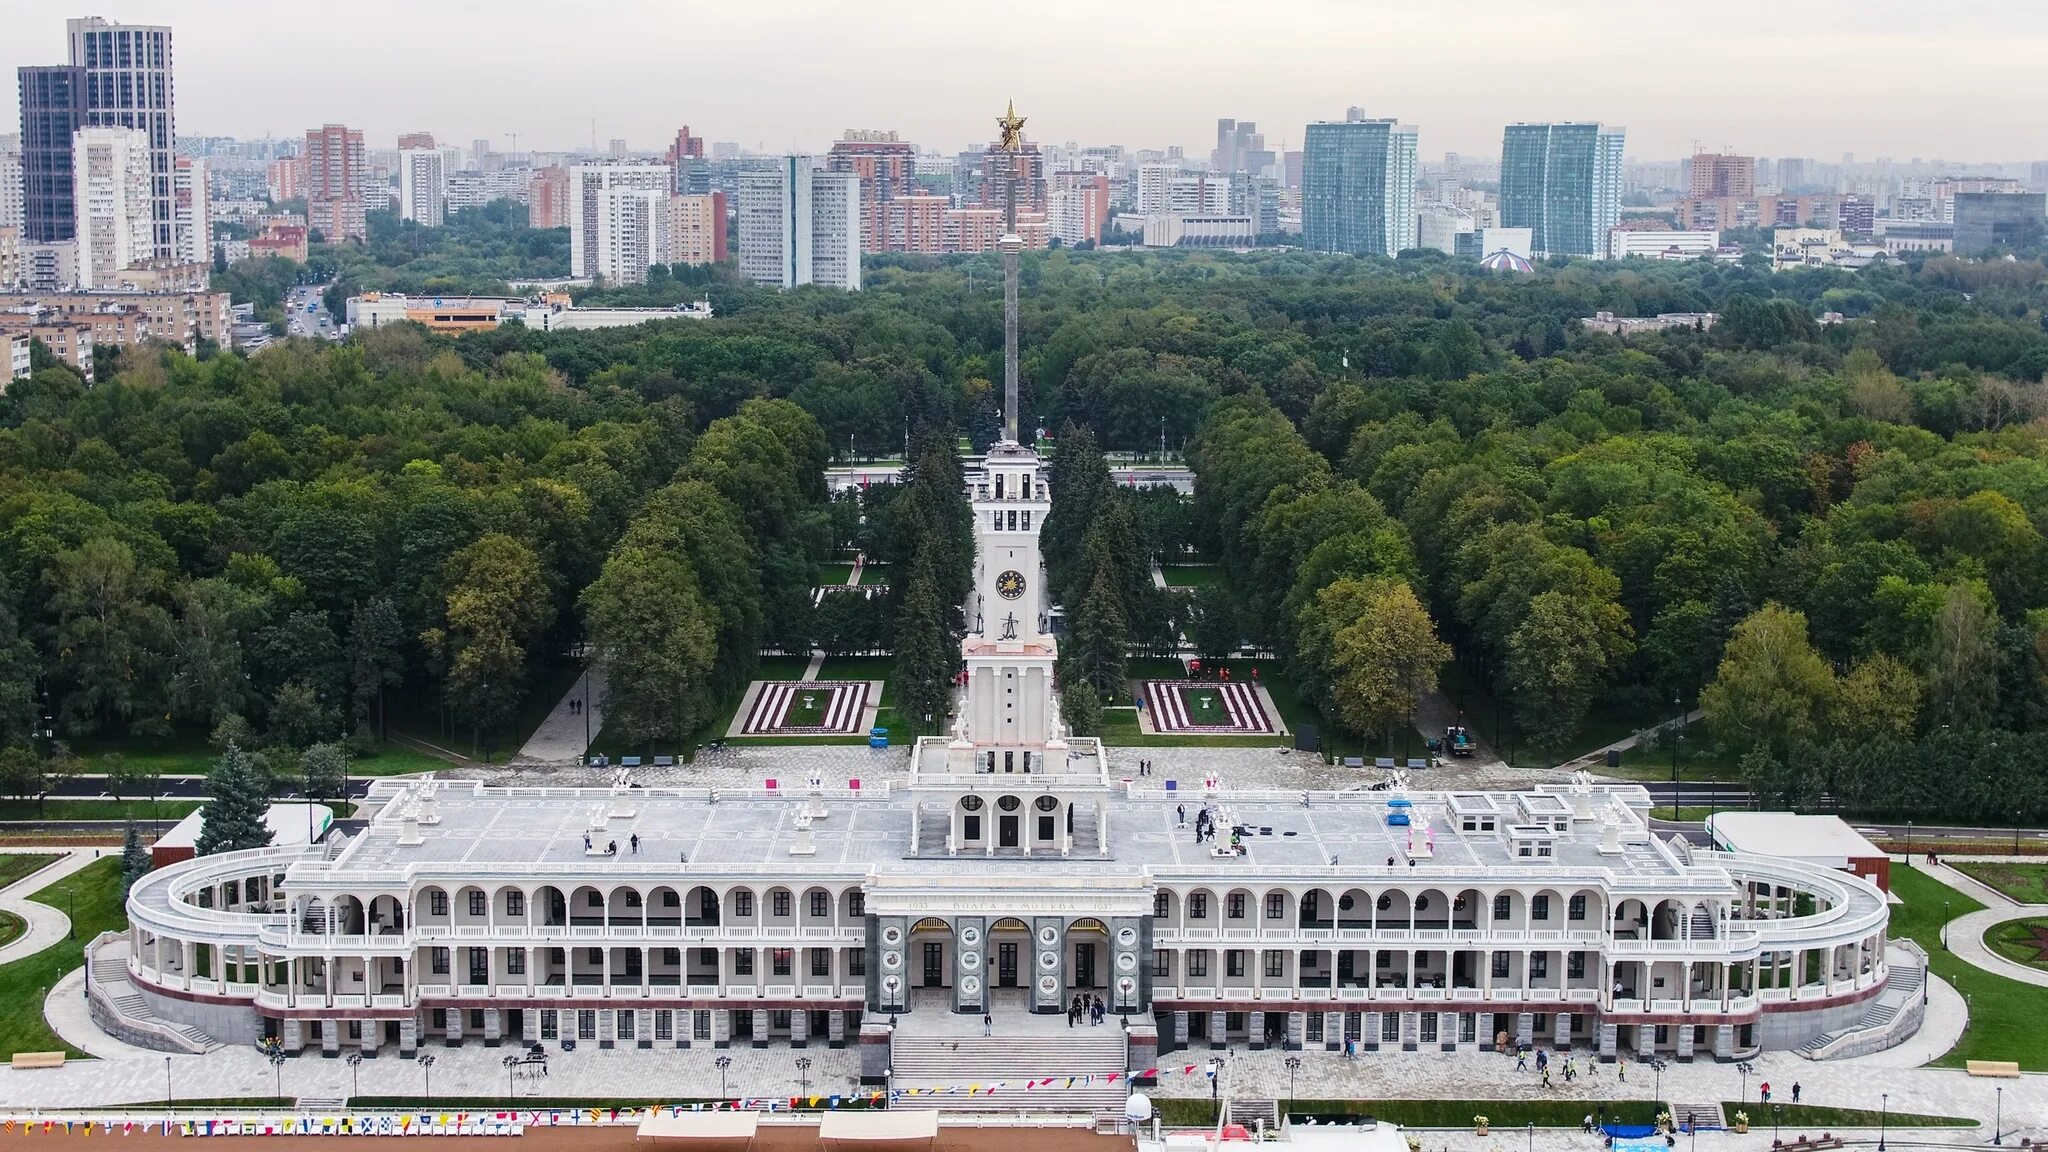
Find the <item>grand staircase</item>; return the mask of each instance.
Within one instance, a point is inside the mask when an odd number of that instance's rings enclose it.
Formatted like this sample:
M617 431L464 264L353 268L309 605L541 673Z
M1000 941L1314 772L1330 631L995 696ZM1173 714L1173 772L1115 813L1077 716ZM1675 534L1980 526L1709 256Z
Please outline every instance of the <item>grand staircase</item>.
M893 1089L960 1087L959 1092L900 1101L906 1107L932 1107L956 1111L990 1111L1020 1109L1121 1114L1131 1088L1121 1075L1112 1084L1106 1077L1125 1070L1126 1048L1123 1030L1113 1024L1066 1029L1062 1017L1060 1031L998 1036L905 1036L900 1028L892 1040ZM1026 1083L1055 1077L1053 1083L1027 1089ZM983 1090L970 1096L966 1087L979 1084ZM1004 1086L991 1095L986 1088L1000 1082ZM1072 1088L1066 1086L1068 1076L1077 1078Z
M198 1029L166 1021L156 1015L129 979L127 968L128 943L125 938L111 933L100 936L89 950L88 992L96 1023L125 1041L161 1051L199 1054L215 1050L222 1046ZM101 1019L102 1011L113 1019Z
M1829 1059L1845 1053L1862 1054L1858 1049L1873 1050L1865 1039L1887 1046L1904 1038L1903 1034L1892 1038L1893 1025L1901 1013L1918 1006L1926 976L1925 963L1906 958L1896 950L1888 954L1889 967L1886 989L1869 1007L1864 1016L1852 1026L1820 1034L1795 1050L1802 1057L1817 1060ZM1908 1020L1901 1027L1911 1027L1914 1021Z

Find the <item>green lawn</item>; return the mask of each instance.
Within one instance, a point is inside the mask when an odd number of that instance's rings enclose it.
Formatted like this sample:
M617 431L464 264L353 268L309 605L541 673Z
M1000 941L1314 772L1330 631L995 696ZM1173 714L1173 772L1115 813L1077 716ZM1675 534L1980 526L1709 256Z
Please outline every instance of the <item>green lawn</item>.
M86 773L104 772L103 757L118 753L133 769L152 770L161 775L205 775L211 772L220 756L201 734L183 734L166 739L154 740L99 737L80 739L71 748L85 763ZM449 762L396 743L384 743L373 757L351 757L350 776L389 776L445 769Z
M10 944L21 936L26 930L26 923L22 918L10 912L0 911L0 947Z
M1891 870L1891 889L1904 903L1891 906L1890 935L1911 937L1928 952L1933 970L1968 998L1971 1020L1959 1044L1933 1062L1938 1066L1956 1067L1971 1059L2016 1061L2027 1071L2048 1071L2048 1034L2034 1024L2048 1015L2048 989L2011 980L1968 965L1942 949L1940 935L1945 913L1950 920L1983 907L1974 899L1933 879L1917 868L1902 867Z
M122 901L120 859L116 852L33 894L30 899L67 912L72 918L74 936L32 955L0 967L0 1058L7 1058L18 1052L55 1050L67 1048L48 1028L42 1016L42 1005L49 988L83 961L83 946L100 932L127 927ZM71 1050L71 1055L82 1058L85 1054Z
M762 680L801 680L805 671L809 664L809 658L802 656L773 656L760 658L754 678Z
M32 853L11 853L0 855L0 888L8 887L54 862L58 857L54 854Z
M1312 725L1320 736L1324 756L1333 758L1390 756L1401 759L1426 756L1426 738L1417 730L1395 735L1374 746L1358 736L1329 724L1313 706L1303 699L1289 678L1280 674L1275 661L1251 660L1203 663L1203 678L1228 668L1233 680L1257 683L1266 690L1291 733ZM1106 708L1102 736L1106 744L1120 746L1293 747L1292 735L1177 736L1141 734L1134 713L1125 720ZM1129 660L1126 671L1131 681L1185 679L1185 668L1179 659L1142 657ZM1119 698L1115 704L1130 705L1128 698Z
M1995 861L1965 861L1954 864L1959 870L2018 902L2027 904L2048 903L2048 864L1999 862Z
M1663 1106L1648 1100L1531 1099L1527 1100L1445 1100L1421 1099L1365 1100L1300 1098L1280 1101L1283 1110L1291 1116L1369 1117L1414 1128L1472 1129L1475 1116L1485 1116L1496 1137L1532 1124L1540 1128L1577 1128L1588 1113L1612 1122L1635 1125L1651 1125ZM1206 1125L1215 1123L1215 1108L1207 1098L1155 1098L1154 1104L1167 1125Z
M853 565L849 563L825 563L819 565L816 586L838 586L846 584L853 571Z
M1805 1104L1786 1104L1766 1105L1755 1102L1722 1102L1724 1122L1732 1126L1737 1112L1746 1112L1753 1135L1760 1129L1772 1127L1775 1121L1777 1129L1794 1128L1809 1135L1840 1128L1877 1128L1882 1125L1901 1128L1980 1127L1980 1122L1971 1118Z
M792 692L792 698L783 723L788 727L813 727L822 723L832 696L826 691Z
M61 821L134 819L140 821L180 819L200 806L197 800L109 800L54 798L39 803L34 800L0 800L0 821L31 821L42 820Z
M438 698L430 693L397 693L388 702L388 724L391 732L474 759L485 759L484 748L488 746L490 762L502 762L514 755L583 674L584 665L563 655L541 666L508 726L496 732L478 733L462 723L449 728ZM413 753L433 768L445 768L449 762L421 753ZM394 773L368 770L365 775ZM405 768L398 771L420 771L424 768Z
M1217 565L1209 564L1162 565L1162 573L1167 585L1174 588L1198 588L1214 586L1223 582Z
M889 581L888 564L871 561L863 566L859 583L863 586L874 586L887 585Z

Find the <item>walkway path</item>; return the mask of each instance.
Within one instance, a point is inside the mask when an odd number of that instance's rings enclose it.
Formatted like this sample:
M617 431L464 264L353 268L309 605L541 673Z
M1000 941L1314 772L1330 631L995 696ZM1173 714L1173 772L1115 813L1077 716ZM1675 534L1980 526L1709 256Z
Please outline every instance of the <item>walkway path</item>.
M0 965L37 953L63 939L70 930L70 920L63 910L29 900L28 896L80 870L105 854L109 849L79 848L52 858L53 862L0 891L0 908L22 917L27 926L23 935L0 950Z
M1597 771L1604 766L1606 753L1610 751L1629 751L1638 744L1638 736L1633 734L1623 739L1590 751L1557 766L1559 771L1574 771L1582 768ZM1705 718L1701 709L1694 709L1685 716L1684 721L1687 726L1697 725Z
M587 738L594 738L602 726L605 677L603 670L594 666L573 683L521 749L518 757L523 760L556 763L579 763L587 744ZM583 701L588 694L587 714L571 711L572 701Z

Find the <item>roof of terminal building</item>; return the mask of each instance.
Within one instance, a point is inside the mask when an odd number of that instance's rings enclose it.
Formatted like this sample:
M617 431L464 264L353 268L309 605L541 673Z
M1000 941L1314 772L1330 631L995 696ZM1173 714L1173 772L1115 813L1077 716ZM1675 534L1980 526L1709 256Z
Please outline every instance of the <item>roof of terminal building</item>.
M1388 823L1390 793L1290 793L1220 793L1211 799L1224 821L1247 829L1245 855L1220 859L1194 840L1193 821L1206 799L1199 789L1171 793L1154 785L1080 798L1084 811L1099 798L1107 805L1110 852L1096 856L1092 836L1077 836L1073 856L944 852L946 797L904 789L831 790L818 801L827 813L809 828L814 853L793 855L808 794L799 787L781 795L665 789L500 788L468 783L438 785L432 805L439 822L419 828L418 843L405 843L402 811L416 806L418 793L400 782L378 782L370 800L387 802L370 827L324 870L344 884L351 876L415 868L423 876L533 876L536 870L568 883L595 875L620 880L761 874L788 877L917 876L941 866L948 875L1031 876L1201 876L1226 885L1234 874L1271 881L1280 873L1345 874L1480 878L1510 870L1603 871L1644 880L1678 878L1686 868L1650 838L1638 815L1650 802L1639 786L1595 787L1587 798L1592 818L1567 819L1562 833L1543 825L1553 857L1517 856L1516 829L1460 833L1450 817L1450 794L1410 792L1413 829ZM984 795L1016 794L1028 803L1045 789L1022 775L985 777ZM1602 851L1604 814L1620 823L1619 851ZM919 855L909 854L913 803L924 811ZM1569 793L1530 793L1568 815L1575 808ZM1520 807L1513 793L1501 794L1503 811ZM616 804L634 814L605 819ZM1189 824L1177 826L1182 806Z

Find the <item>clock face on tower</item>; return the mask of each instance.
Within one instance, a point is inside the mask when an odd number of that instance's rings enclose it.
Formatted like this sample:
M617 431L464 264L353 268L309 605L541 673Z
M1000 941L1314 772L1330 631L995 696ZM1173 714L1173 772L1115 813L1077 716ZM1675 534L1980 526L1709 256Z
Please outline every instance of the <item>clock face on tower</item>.
M995 585L997 593L1004 599L1015 600L1021 597L1026 589L1025 576L1014 570L1006 570L999 575Z

